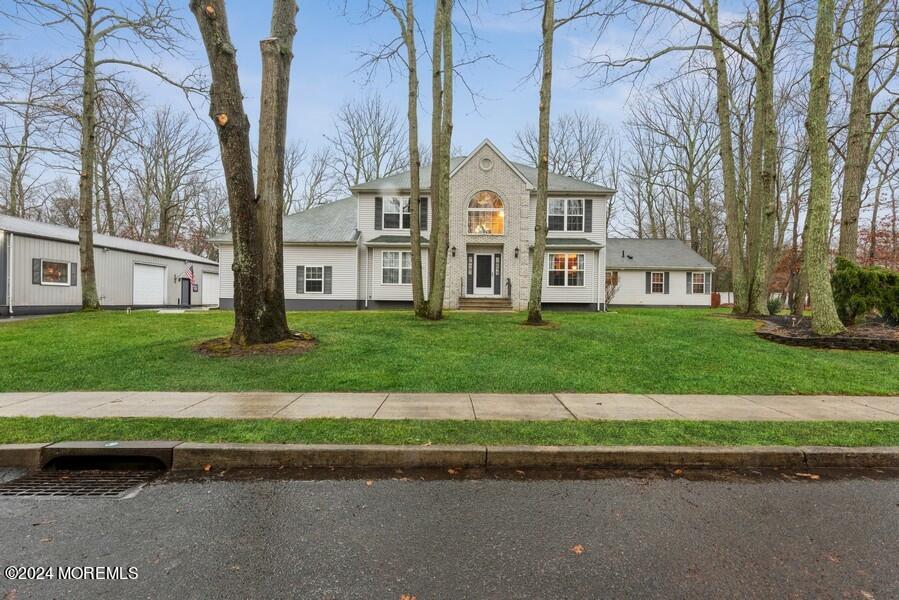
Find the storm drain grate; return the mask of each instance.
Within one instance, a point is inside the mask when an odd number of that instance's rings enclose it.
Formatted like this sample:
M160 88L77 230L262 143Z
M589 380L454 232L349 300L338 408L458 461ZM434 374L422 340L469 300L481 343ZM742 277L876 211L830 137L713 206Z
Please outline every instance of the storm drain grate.
M99 471L42 471L23 476L18 479L0 484L0 497L94 497L117 498L128 497L137 493L142 486L161 474L160 471L131 471L121 472Z

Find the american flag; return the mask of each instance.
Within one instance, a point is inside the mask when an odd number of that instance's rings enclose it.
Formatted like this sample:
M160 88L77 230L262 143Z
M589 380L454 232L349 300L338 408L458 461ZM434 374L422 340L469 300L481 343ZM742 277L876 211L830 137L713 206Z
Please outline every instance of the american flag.
M188 265L186 271L185 269L184 275L190 280L192 284L196 284L194 271L192 265Z

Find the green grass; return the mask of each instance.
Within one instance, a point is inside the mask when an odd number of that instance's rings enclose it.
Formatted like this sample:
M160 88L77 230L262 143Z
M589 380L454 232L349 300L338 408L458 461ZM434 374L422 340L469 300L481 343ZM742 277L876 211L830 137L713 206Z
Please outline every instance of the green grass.
M153 312L126 313L106 311L0 324L0 391L114 390L255 391L582 392L784 394L857 394L886 395L899 393L899 354L794 348L773 343L755 337L753 321L722 318L707 310L673 309L624 309L609 313L549 313L557 328L525 328L522 313L450 313L442 323L417 320L407 311L289 313L291 327L318 335L320 346L303 356L214 359L197 355L190 348L199 341L228 334L234 317L230 312L159 315Z
M387 421L360 419L319 419L292 421L267 419L255 420L131 418L111 418L95 419L46 417L34 418L0 418L0 443L19 443L76 440L139 440L158 439L201 442L270 443L395 444L568 445L818 445L841 446L899 446L899 422L733 422L643 421L516 422L504 421Z

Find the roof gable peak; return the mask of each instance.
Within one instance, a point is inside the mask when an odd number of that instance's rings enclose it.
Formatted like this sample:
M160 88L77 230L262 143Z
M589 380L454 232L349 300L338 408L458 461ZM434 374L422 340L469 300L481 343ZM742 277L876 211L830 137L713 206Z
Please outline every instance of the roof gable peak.
M485 147L491 149L525 184L528 190L533 190L534 186L514 163L507 158L492 142L489 138L486 138L457 165L450 171L450 179L458 172L476 155Z

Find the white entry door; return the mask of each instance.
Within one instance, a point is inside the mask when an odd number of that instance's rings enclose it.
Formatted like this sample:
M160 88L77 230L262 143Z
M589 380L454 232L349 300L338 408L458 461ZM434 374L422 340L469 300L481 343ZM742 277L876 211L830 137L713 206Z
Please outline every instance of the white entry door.
M494 295L494 258L493 254L475 254L474 294L479 295Z
M201 300L203 305L219 305L219 275L215 273L210 273L204 272L202 275L202 281Z
M135 263L133 273L133 295L132 304L136 306L160 306L165 304L166 268L161 266Z

